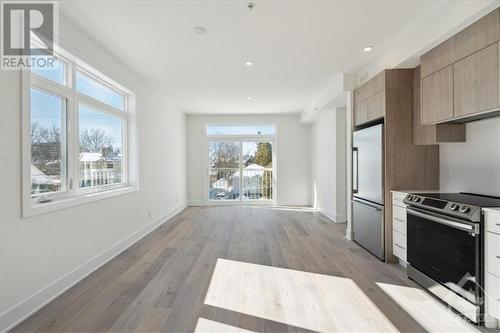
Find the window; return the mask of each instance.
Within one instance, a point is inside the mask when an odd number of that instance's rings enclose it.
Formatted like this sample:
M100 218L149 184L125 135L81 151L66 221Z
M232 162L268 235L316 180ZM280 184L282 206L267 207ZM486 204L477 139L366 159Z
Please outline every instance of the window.
M62 85L66 85L66 70L67 66L62 59L56 59L54 62L54 67L51 69L46 69L38 67L35 67L31 70L38 75L49 80L53 81Z
M53 69L35 68L23 74L24 98L23 162L24 166L23 214L27 216L68 206L128 192L135 189L137 184L135 163L130 160L131 132L133 125L130 120L133 109L130 102L134 95L129 91L68 53L61 51Z
M121 118L104 113L82 104L79 104L79 144L80 149L79 160L79 184L80 188L88 188L122 183L123 177L122 173L123 129L123 121Z
M275 129L273 125L260 125L256 126L242 125L207 125L208 169L208 201L212 202L223 201L227 202L250 201L274 201L274 176L273 172L274 152L273 153Z
M66 168L65 157L66 146L64 140L61 140L65 137L66 111L66 100L58 96L50 94L41 90L31 88L31 186L32 184L31 194L34 195L65 191Z
M210 136L242 136L246 135L250 136L257 135L266 135L275 136L275 127L271 125L208 125L206 134Z

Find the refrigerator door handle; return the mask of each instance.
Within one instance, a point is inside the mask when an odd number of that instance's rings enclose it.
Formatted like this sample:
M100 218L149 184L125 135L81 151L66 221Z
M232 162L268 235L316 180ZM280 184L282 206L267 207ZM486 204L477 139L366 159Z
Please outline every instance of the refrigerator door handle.
M358 158L359 154L359 148L357 147L353 147L352 154L353 171L352 182L352 193L354 194L358 193L358 187L359 167L359 162Z
M351 199L355 202L368 208L376 211L380 211L383 209L375 205L370 204L364 201L359 200L355 198Z

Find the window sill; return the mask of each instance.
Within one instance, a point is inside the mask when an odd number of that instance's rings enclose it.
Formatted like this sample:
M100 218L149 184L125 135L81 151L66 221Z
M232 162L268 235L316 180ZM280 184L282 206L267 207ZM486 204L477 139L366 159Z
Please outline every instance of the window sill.
M62 198L46 203L35 203L30 199L27 204L23 208L23 218L31 217L47 213L72 207L97 201L122 195L139 191L137 187L126 186L118 188L90 193L79 194L71 197Z

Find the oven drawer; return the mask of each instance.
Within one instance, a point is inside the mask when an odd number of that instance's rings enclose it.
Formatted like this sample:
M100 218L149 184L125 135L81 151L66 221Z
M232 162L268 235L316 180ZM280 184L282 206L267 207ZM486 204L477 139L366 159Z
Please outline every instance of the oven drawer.
M485 210L485 219L486 227L487 231L492 232L499 234L500 234L500 211L491 211L487 210L486 212Z
M393 230L394 230L403 234L406 235L406 228L407 230L406 223L406 208L398 207L400 206L393 205Z
M497 276L500 277L500 235L490 232L486 232L486 253L488 272Z
M500 278L497 277L491 274L487 274L486 279L486 288L485 292L486 296L486 305L487 307L486 312L491 315L500 320Z
M407 262L407 252L406 248L407 240L405 235L395 230L393 230L393 255L397 257L405 262Z

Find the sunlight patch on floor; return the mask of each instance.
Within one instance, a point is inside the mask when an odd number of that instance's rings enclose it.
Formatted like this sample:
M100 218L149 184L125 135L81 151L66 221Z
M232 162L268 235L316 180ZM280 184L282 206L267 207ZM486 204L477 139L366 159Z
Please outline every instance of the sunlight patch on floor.
M429 332L480 332L478 329L455 313L444 304L422 289L383 283L376 284L385 292L399 305L408 313L423 327Z
M223 259L218 259L205 300L205 304L249 315L319 332L392 332L397 330L385 316L351 279L325 275Z
M203 318L199 318L195 328L194 333L251 333L255 333L255 332L237 327L230 325L207 319Z

